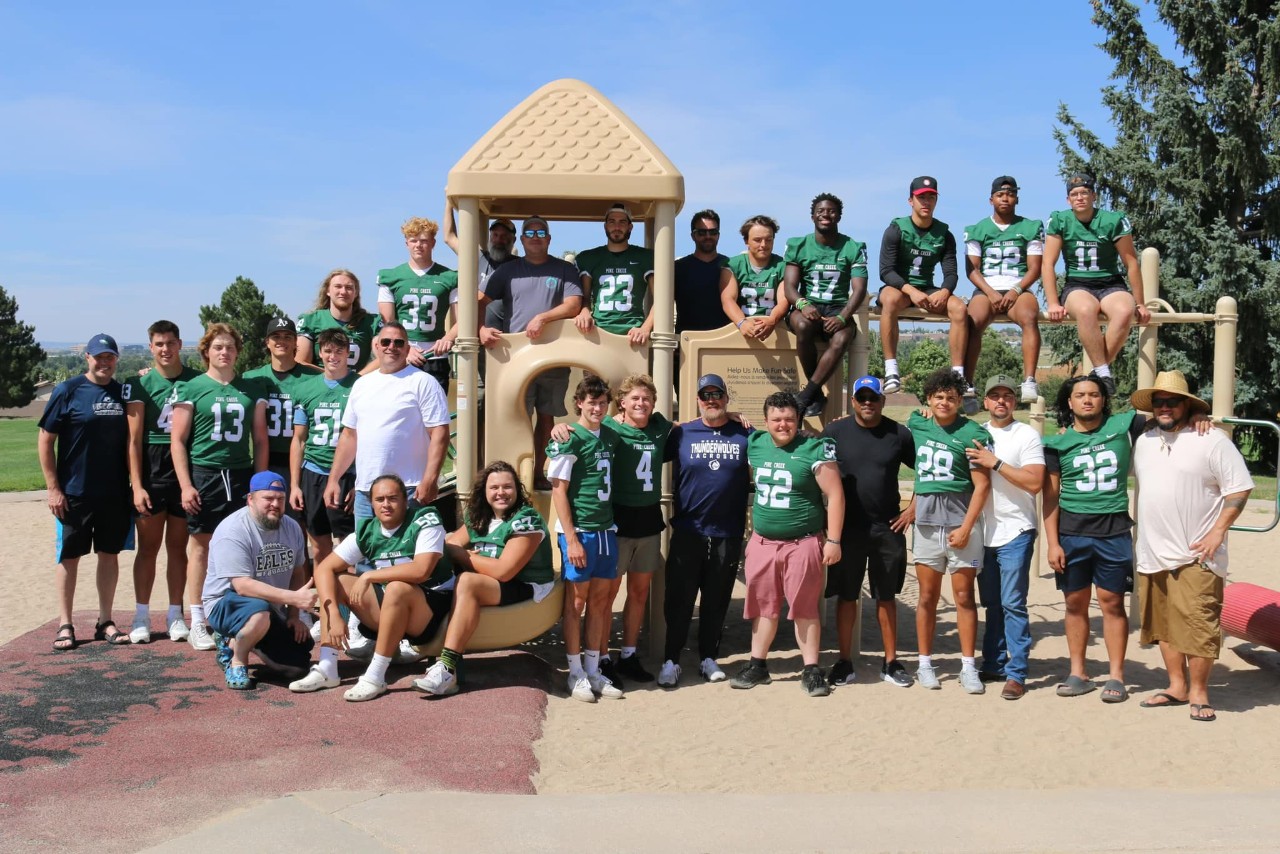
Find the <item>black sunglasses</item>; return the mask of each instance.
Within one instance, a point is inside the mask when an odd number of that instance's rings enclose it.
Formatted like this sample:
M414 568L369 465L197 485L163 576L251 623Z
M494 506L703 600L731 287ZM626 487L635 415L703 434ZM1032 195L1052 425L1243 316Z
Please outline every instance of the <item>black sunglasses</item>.
M379 338L379 344L386 349L395 349L405 347L408 343L405 339Z
M719 236L720 232L719 228L715 229L698 228L693 230L693 234L696 236Z
M1157 397L1153 396L1151 402L1153 409L1164 408L1173 408L1182 404L1185 399L1180 397Z
M698 392L697 397L701 400L706 401L723 399L725 396L725 392L718 390L711 389Z

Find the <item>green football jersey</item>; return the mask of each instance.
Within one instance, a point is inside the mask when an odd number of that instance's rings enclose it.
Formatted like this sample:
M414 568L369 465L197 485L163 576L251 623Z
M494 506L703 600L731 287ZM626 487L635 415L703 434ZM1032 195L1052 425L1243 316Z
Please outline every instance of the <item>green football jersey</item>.
M990 449L993 445L992 437L986 428L960 414L952 424L942 427L930 418L926 418L913 411L907 422L915 443L916 455L914 484L916 495L948 493L971 493L973 489L970 462L965 453L976 439Z
M122 385L122 396L127 404L141 404L144 408L144 445L168 445L170 441L173 395L175 387L180 383L189 381L200 375L198 371L183 364L181 373L173 380L168 379L159 370L153 369L143 376L134 375L126 379Z
M937 287L934 283L934 270L943 258L949 227L945 222L935 219L928 230L920 231L909 215L892 220L898 227L901 235L896 268L897 273L909 284L915 287L926 288Z
M415 558L417 540L425 528L440 528L439 537L445 536L441 517L433 506L425 506L409 511L405 522L395 531L388 535L383 530L380 520L376 517L357 519L355 534L360 552L375 570L412 562ZM429 579L423 585L433 587L448 581L453 576L451 563L446 550L441 555Z
M1061 236L1063 244L1062 254L1068 281L1104 279L1127 274L1115 244L1118 239L1132 234L1132 228L1127 216L1123 213L1097 209L1088 225L1079 221L1072 210L1054 211L1050 217L1047 234Z
M615 504L631 507L651 506L661 501L661 469L665 445L673 424L662 414L654 412L645 428L617 422L612 417L602 421L603 429L616 434L621 439L616 451L613 465L614 481L613 500Z
M569 484L569 498L575 527L579 530L590 531L609 530L614 524L612 505L612 467L616 450L620 440L617 434L601 428L599 437L575 422L569 439L562 444L552 440L547 447L548 460L570 456L574 458ZM563 527L563 520L559 520L557 524Z
M353 386L359 376L355 371L350 371L346 376L331 387L323 375L311 376L296 390L294 422L305 424L307 431L304 453L304 462L310 463L326 472L331 469L336 448L342 428L342 417ZM304 420L297 418L299 410Z
M323 373L321 369L313 365L297 363L288 372L276 373L269 364L245 372L244 378L255 381L266 391L269 452L272 456L288 456L293 433L293 417L297 395L307 384L310 379Z
M329 309L319 309L300 315L298 322L298 336L307 338L313 342L313 361L318 364L319 358L318 346L314 344L320 332L330 329L339 329L349 337L348 366L354 371L360 371L373 357L373 341L382 324L380 316L375 313L365 312L362 317L353 323L335 318Z
M575 262L580 272L590 277L592 302L591 311L596 324L603 330L617 334L624 334L644 323L646 315L644 303L648 290L648 279L653 275L654 265L653 251L640 247L630 245L621 252L616 253L603 246L584 251L576 257Z
M175 387L174 396L175 405L189 404L192 409L191 427L187 441L190 449L190 464L208 468L227 469L253 468L254 463L252 444L253 421L257 403L266 400L267 392L256 381L244 376L237 377L225 385L206 374L200 374L189 381L180 383Z
M535 584L551 582L554 577L551 540L544 518L532 505L525 504L508 519L497 522L485 534L468 527L472 549L476 554L496 559L500 557L508 541L514 536L538 533L542 535L534 554L525 565L511 580Z
M841 234L837 235L833 244L829 246L818 243L813 233L800 237L788 239L784 258L785 264L796 265L800 270L800 297L822 305L845 305L849 299L852 278L867 278L867 253L865 244Z
M1129 508L1127 481L1132 457L1132 428L1137 412L1132 411L1111 415L1096 431L1080 433L1073 426L1063 433L1044 437L1044 445L1050 452L1058 454L1060 471L1060 507L1066 511L1083 515L1127 513Z
M745 252L729 259L727 265L735 277L739 285L737 302L745 317L767 316L776 308L778 295L782 289L782 281L785 270L785 261L783 257L772 254L767 265L758 271L754 268L749 255Z
M1037 250L1035 254L1042 254L1045 231L1042 221L1015 216L1013 222L1002 227L990 217L966 228L964 235L967 255L980 257L980 273L995 290L1003 291L1015 287L1027 273L1028 249Z
M798 436L785 446L778 447L769 432L757 430L748 438L748 461L753 473L756 499L752 511L752 525L755 532L766 538L785 540L797 539L825 528L826 517L822 491L817 482L816 469L825 462L836 463L836 444L830 439Z
M396 319L406 327L409 340L424 350L423 344L432 344L443 336L447 330L446 317L451 302L456 300L458 281L457 272L437 263L420 276L406 263L394 268L381 270L378 274L379 302L392 302L395 307Z

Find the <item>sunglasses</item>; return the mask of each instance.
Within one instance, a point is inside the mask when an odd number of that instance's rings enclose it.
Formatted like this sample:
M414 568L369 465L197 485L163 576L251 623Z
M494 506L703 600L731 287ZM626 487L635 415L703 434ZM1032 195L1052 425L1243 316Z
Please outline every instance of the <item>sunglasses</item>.
M1185 402L1185 399L1180 397L1157 397L1153 396L1151 401L1153 409L1166 408L1174 408Z
M379 339L378 343L385 349L398 349L407 345L407 340L395 338L384 338Z
M526 238L545 238L549 237L549 231L545 229L525 229L522 235Z
M860 403L879 403L883 401L881 397L869 394L867 395L856 395L854 400Z
M698 392L697 398L704 401L720 400L725 397L725 392L718 390L706 390Z
M719 236L721 230L717 229L713 229L700 228L692 230L695 236Z

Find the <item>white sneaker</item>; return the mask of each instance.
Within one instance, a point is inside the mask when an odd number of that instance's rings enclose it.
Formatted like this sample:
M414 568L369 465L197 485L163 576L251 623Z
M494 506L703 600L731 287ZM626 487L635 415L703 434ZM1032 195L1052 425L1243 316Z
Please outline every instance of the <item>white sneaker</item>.
M365 639L359 635L349 635L349 640L357 640L361 641L357 643L350 643L346 651L347 656L355 660L367 662L371 659L375 651L375 644L373 640Z
M397 652L393 657L394 664L410 664L418 662L427 657L425 653L420 652L418 647L409 642L407 639L401 639Z
M898 374L887 374L882 385L882 390L885 395L896 393L901 390L902 385Z
M170 623L168 627L168 633L170 640L178 642L186 641L190 634L190 630L183 619L180 617Z
M191 627L187 640L195 650L204 651L210 651L216 649L216 644L206 624L196 624Z
M713 683L725 681L727 676L714 659L709 657L702 660L699 670L703 679Z
M288 687L291 692L300 693L310 693L326 689L338 687L341 683L339 679L328 679L318 666L313 665L306 676L290 683Z
M623 691L612 683L607 677L599 673L594 674L588 674L588 680L593 693L601 697L611 699L618 699L623 697Z
M665 660L661 667L657 679L657 685L666 688L672 688L676 687L682 673L682 667L671 660Z
M1031 403L1036 401L1039 396L1038 386L1036 380L1032 379L1027 379L1021 385L1021 402L1026 403Z
M930 665L919 665L916 675L916 679L923 688L934 690L939 690L941 686L936 674L935 669Z
M148 621L135 619L129 637L132 644L145 644L150 642L151 638L151 633Z
M352 702L362 702L372 700L387 692L388 688L386 682L374 682L361 676L353 687L347 690L343 695L345 700Z
M438 661L429 668L424 676L413 681L413 686L418 690L438 696L446 696L454 694L459 690L457 679L455 674L449 671L442 661Z
M963 689L970 694L981 694L985 693L985 687L976 668L966 668L962 667L959 680Z
M593 691L589 680L584 672L570 672L568 679L568 685L571 697L582 702L592 703L596 702L596 697Z

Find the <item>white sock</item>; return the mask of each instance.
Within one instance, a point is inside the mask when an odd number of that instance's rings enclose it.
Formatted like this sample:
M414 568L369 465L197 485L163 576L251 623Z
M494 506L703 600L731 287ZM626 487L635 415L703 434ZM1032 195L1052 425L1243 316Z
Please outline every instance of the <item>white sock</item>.
M566 654L568 664L570 674L581 674L583 670L582 658L581 654Z
M972 670L976 669L976 664L975 657L963 656L961 657L962 665L962 669L967 670Z
M301 622L309 628L314 624L315 618L312 613L305 611L301 611L298 615Z
M597 675L599 672L599 651L595 650L589 650L584 652L585 666L586 673L589 675Z
M959 365L953 365L952 368L953 372L962 378L964 378L964 371L963 366Z
M168 609L167 618L167 622L170 623L182 619L183 613L181 605L170 605Z
M339 652L336 648L322 646L320 649L319 660L317 666L320 671L326 678L331 680L338 679L338 662Z
M885 371L886 375L898 375L898 363L896 359L885 359Z
M1109 364L1101 364L1103 365L1098 365L1093 368L1093 373L1100 377L1110 377L1111 375Z
M923 668L927 667L932 668L932 663L931 656L923 655L918 656L919 667Z
M632 646L630 647L624 645L621 649L621 658L625 659L633 656L636 652L636 647Z
M144 623L149 621L149 604L135 603L135 622L139 622Z
M368 681L379 683L385 683L385 679L388 668L391 662L391 657L380 655L375 653L372 658L370 663L362 678Z
M348 627L349 633L354 633L360 624L360 620L353 610L349 615L348 622Z
M1034 376L1027 376L1024 381L1025 382L1034 382L1036 381Z
M207 625L204 609L202 605L192 605L190 609L191 615L191 620L192 628Z

